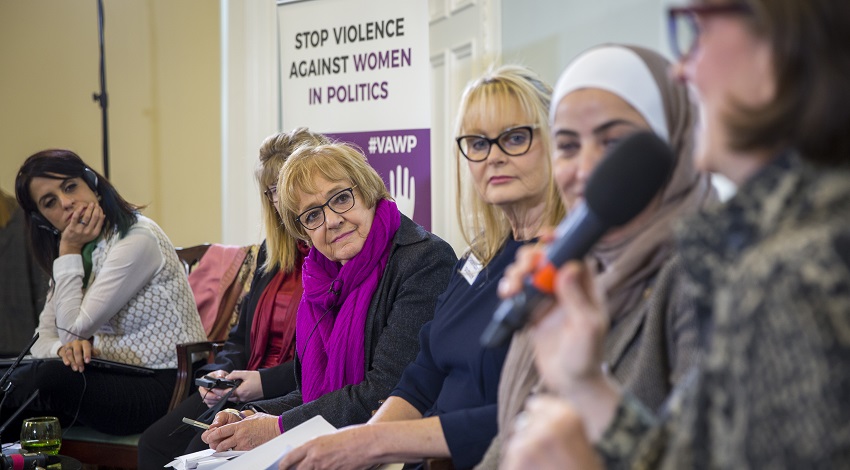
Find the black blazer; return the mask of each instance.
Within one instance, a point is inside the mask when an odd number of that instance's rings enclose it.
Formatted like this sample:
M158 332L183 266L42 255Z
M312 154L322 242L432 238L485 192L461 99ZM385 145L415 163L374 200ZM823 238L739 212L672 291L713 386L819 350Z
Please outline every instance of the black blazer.
M422 325L433 318L436 301L447 285L457 258L450 245L403 215L401 225L394 237L389 260L379 284L371 300L365 326L365 378L363 382L331 392L307 404L303 404L300 388L283 397L251 403L254 409L282 416L284 429L290 429L317 415L321 415L336 428L366 422L379 405L379 401L387 398L399 380L405 367L414 360L419 351L418 335ZM300 383L300 364L296 358L296 376Z

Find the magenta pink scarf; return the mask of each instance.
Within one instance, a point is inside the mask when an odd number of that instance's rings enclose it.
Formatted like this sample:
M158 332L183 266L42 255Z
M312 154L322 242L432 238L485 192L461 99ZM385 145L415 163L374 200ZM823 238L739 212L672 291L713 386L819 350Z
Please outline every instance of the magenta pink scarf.
M313 247L304 261L302 275L304 291L296 318L296 345L301 363L302 399L306 403L345 386L362 382L365 376L365 351L364 342L366 317L374 293L386 267L392 245L392 240L401 223L401 216L394 201L381 200L376 204L374 220L362 250L344 265L331 261Z

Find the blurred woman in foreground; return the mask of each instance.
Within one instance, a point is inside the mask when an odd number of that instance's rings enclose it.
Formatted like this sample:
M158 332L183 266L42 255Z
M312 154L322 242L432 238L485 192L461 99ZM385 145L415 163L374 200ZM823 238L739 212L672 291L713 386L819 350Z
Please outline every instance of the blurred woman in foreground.
M846 399L850 375L850 336L846 327L850 322L850 123L850 93L846 85L850 70L850 3L827 0L749 0L732 3L709 1L669 10L675 28L672 35L680 56L676 74L694 85L702 102L704 118L697 161L703 170L720 172L738 184L738 193L722 207L700 214L679 227L680 251L701 325L705 356L698 371L677 389L668 411L655 418L632 397L613 386L601 369L600 343L608 326L585 266L572 262L559 272L558 293L559 309L541 321L534 332L543 379L557 391L557 397L534 401L507 452L505 468L595 468L626 463L636 468L838 468L850 461L850 405ZM505 294L516 291L526 259L506 284ZM579 340L555 346L556 338L567 334Z

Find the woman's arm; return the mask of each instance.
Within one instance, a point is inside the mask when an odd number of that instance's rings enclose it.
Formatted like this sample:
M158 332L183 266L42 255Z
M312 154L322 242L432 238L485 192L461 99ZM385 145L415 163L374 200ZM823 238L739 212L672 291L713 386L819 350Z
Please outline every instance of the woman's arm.
M55 325L55 310L52 298L52 290L49 294L39 318L39 323L36 330L39 335L38 339L31 349L31 354L37 358L51 358L58 357L58 350L63 344L58 335Z
M387 399L378 409L368 423L371 424L385 422L408 420L421 419L422 415L418 409L402 398L392 396Z
M413 462L429 457L450 457L449 449L443 434L439 416L420 419L421 415L415 407L398 397L391 397L368 424L344 428L334 433L316 438L290 452L279 464L279 468L286 469L296 466L311 468L358 469L384 463L405 462Z
M56 321L60 339L65 343L78 339L86 339L90 337L125 305L143 287L148 283L164 264L164 259L155 236L137 223L123 239L117 241L108 252L101 269L83 296L83 270L82 257L78 255L61 256L54 261L54 276L56 283L54 294Z

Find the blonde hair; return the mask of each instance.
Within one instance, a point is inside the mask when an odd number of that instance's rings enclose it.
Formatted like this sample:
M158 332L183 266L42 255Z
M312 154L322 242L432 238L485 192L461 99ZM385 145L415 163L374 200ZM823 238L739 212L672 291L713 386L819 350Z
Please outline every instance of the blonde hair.
M259 150L259 163L255 171L255 176L258 183L262 204L262 212L266 235L266 243L267 255L265 263L262 268L267 272L272 269L278 268L287 273L294 269L298 251L297 239L283 228L281 219L273 204L265 194L266 188L277 184L279 173L287 158L299 147L309 147L327 144L331 142L326 136L312 132L302 126L287 133L280 133L269 136L263 142Z
M552 88L538 77L536 73L527 68L514 65L506 65L496 68L491 68L481 77L469 84L462 95L455 127L455 136L465 135L470 122L480 121L480 117L499 112L509 100L514 100L537 129L545 156L545 172L548 177L545 210L541 226L554 226L563 218L565 211L552 175L550 128L548 118ZM484 201L473 185L467 185L465 199L462 181L462 167L466 160L461 154L459 149L455 146L455 156L457 168L457 215L462 234L472 253L485 265L497 254L511 234L511 226L503 211ZM466 199L470 207L465 218L461 211Z
M295 236L306 241L310 240L306 229L296 220L300 204L298 192L313 194L319 191L315 181L318 176L330 182L349 181L359 194L359 203L373 209L380 199L392 199L383 181L376 171L369 165L364 154L352 145L338 143L311 147L302 147L296 150L283 165L278 182L278 188L286 188L286 191L279 192L279 206L286 229Z

